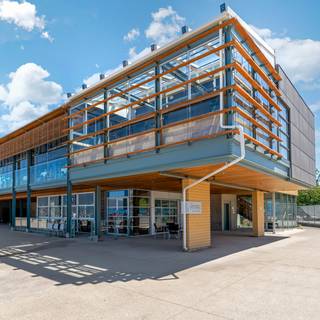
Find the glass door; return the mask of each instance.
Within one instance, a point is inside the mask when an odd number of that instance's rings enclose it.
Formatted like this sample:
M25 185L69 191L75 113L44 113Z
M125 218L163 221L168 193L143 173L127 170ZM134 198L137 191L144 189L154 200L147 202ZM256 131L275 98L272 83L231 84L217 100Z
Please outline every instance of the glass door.
M108 204L106 209L107 213L107 233L117 235L128 235L129 230L128 226L129 204L128 190L122 190L118 191L110 191L106 193L107 199L106 203Z

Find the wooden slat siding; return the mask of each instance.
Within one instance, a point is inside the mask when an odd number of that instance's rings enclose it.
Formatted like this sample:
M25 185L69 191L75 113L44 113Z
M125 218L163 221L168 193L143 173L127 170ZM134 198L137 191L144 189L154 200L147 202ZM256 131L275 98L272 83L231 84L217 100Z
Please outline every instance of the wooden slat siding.
M188 250L195 250L212 246L211 245L211 234L210 225L211 221L210 216L210 184L207 182L203 182L193 187L187 191L187 201L201 201L202 205L202 210L201 214L187 214L187 226L186 230L187 234L187 246ZM191 184L195 180L189 179L184 179L182 183L184 187Z
M261 191L254 191L252 194L252 212L253 232L254 236L258 236L259 237L264 235L264 193Z
M67 126L66 120L63 121L64 115L60 115L59 117L55 118L43 123L38 126L31 129L15 137L10 140L0 144L0 159L4 159L26 151L59 138L65 136L64 130Z

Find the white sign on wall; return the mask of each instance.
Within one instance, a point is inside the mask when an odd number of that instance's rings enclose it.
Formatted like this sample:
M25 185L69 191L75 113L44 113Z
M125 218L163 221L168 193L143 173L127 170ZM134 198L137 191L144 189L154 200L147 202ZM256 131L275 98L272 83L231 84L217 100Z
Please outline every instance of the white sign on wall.
M186 214L201 214L202 212L202 202L198 201L186 201ZM182 205L183 207L183 202Z

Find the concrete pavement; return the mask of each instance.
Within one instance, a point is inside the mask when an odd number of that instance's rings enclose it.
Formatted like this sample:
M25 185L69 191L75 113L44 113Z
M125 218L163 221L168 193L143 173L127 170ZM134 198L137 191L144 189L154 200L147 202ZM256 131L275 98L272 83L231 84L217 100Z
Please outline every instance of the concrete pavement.
M11 232L5 227L0 227L0 319L118 319L295 319L320 319L320 230L309 228L285 232L260 238L214 234L214 248L192 253L180 252L181 241L149 238L107 240L97 243L91 242L86 239L66 240L41 235Z

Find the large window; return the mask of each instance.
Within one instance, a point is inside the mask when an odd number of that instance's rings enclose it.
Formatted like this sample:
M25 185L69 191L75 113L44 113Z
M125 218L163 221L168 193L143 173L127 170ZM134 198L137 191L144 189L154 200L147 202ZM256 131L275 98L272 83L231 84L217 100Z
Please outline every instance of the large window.
M279 99L279 104L282 109L280 113L279 111L278 117L280 118L278 118L282 125L279 129L279 135L282 141L280 142L279 143L279 151L282 155L284 159L289 160L290 160L290 147L289 126L289 110L285 105L281 99Z
M180 224L178 212L179 212L179 201L177 200L160 199L156 199L155 202L155 223L157 228L162 228L166 227L168 223Z
M106 228L109 234L130 235L142 235L150 233L150 191L136 190L122 190L110 191L106 193L107 211Z
M276 228L291 228L297 226L297 211L296 196L280 193L275 193L275 205L276 213L275 211L276 216L275 225ZM273 221L272 198L272 193L266 193L264 198L265 218L265 226L267 230L272 230L273 226Z

